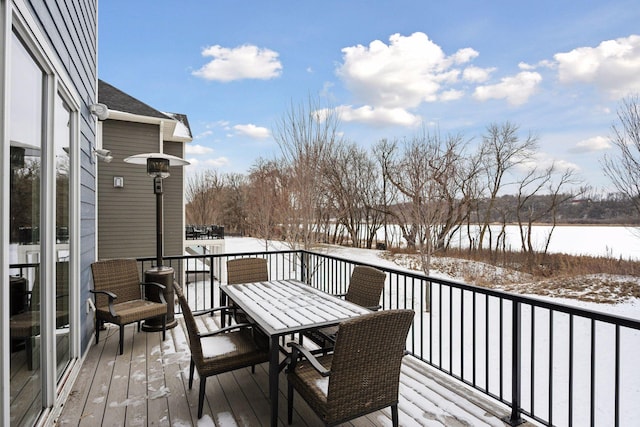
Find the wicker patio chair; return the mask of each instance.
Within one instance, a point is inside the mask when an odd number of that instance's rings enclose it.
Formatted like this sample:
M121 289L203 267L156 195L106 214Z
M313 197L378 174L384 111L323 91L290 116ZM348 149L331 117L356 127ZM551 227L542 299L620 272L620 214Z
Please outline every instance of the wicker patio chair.
M405 353L406 338L414 316L413 310L386 310L359 316L342 323L333 353L320 356L315 356L306 348L295 342L287 343L293 349L287 373L288 385L288 423L292 423L293 391L295 389L327 426L336 425L378 410L391 406L393 426L398 426L398 401L399 379L402 359Z
M255 258L240 258L232 259L227 261L227 284L234 284L249 283L267 281L269 280L267 264L267 260L263 258ZM245 314L231 303L230 305L232 310L234 319L238 323L246 323L248 320Z
M268 281L269 279L267 264L267 260L263 258L238 258L227 261L227 280L228 284L250 283L255 282Z
M189 389L192 388L195 367L200 378L198 404L198 418L202 418L206 383L206 377L251 366L268 361L269 357L269 344L267 339L262 340L258 334L254 336L252 324L236 324L210 332L200 332L194 316L210 314L218 310L226 310L228 307L219 307L214 309L193 313L179 285L174 282L174 290L180 304L187 329L191 354L189 378Z
M123 355L124 326L131 323L138 322L138 331L140 331L140 321L152 318L162 317L162 339L166 340L166 332L167 304L162 291L166 286L153 282L140 282L137 261L133 259L113 259L95 262L91 265L94 285L93 293L95 298L95 328L96 344L99 340L100 330L105 322L119 325L119 353ZM152 286L156 287L160 302L156 302L146 299L144 288Z
M10 336L12 340L25 340L26 357L28 370L33 370L33 337L40 335L40 326L41 322L40 309L40 283L39 272L36 271L33 288L28 293L28 310L10 316ZM69 262L56 262L56 310L55 314L56 324L56 328L63 328L68 326L69 322L68 267Z
M380 307L380 300L386 278L386 274L382 271L368 266L358 265L353 269L348 288L346 293L336 295L344 298L346 300L376 312ZM323 348L328 349L332 347L335 341L339 328L338 326L332 326L308 332L304 335Z

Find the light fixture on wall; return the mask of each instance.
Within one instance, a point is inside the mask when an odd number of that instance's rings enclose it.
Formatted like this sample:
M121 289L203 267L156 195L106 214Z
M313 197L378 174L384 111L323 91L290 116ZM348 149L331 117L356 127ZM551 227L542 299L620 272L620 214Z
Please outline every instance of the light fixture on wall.
M109 111L108 107L104 104L99 103L96 103L89 105L89 111L99 119L97 120L105 120L107 119L109 115Z
M93 153L96 157L98 159L107 163L111 162L113 159L110 150L104 149L99 149L93 148Z

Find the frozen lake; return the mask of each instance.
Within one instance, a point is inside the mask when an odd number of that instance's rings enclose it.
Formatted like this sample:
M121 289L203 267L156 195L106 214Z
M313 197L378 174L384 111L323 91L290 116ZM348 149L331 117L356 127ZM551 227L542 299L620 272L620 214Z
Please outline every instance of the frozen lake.
M602 256L626 259L640 260L640 227L609 226L571 225L558 225L553 231L549 247L549 253L564 253L574 255L581 255ZM545 225L535 225L533 229L533 243L535 248L539 250L543 249L545 240L552 227ZM513 250L519 250L521 246L520 242L519 229L518 225L509 225L506 229L506 246ZM457 243L458 247L468 247L468 236L458 234ZM390 233L392 241L397 242L400 238L399 228L394 226ZM384 241L384 230L378 230L378 241ZM499 226L492 226L494 237L499 231ZM452 243L456 243L456 238Z

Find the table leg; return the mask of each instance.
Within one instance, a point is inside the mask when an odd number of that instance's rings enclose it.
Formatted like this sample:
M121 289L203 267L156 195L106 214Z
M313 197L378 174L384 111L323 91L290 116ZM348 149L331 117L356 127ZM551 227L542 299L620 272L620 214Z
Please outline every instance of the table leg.
M229 298L228 298L224 292L220 292L220 302L221 306L225 306L228 305ZM221 327L225 328L226 324L226 314L225 310L222 310L221 315Z
M279 370L279 341L278 336L275 335L271 337L270 350L269 375L269 394L271 405L271 426L274 427L278 425L278 404L279 386L278 382Z

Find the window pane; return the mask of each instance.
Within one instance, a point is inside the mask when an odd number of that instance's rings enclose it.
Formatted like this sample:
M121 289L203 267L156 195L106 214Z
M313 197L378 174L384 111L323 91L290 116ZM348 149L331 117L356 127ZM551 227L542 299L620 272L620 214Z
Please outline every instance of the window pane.
M69 154L71 138L71 113L63 99L58 95L55 106L54 143L56 174L56 250L57 257L56 268L56 344L57 378L60 379L70 359L69 310L69 297L70 293L69 274L69 221L70 208L69 204L70 184L70 158Z
M39 256L41 252L39 231L40 219L40 187L43 125L43 106L44 74L17 36L13 34L11 46L10 70L11 74L10 91L10 160L11 164L10 191L10 239L12 274L10 299L11 369L10 391L11 425L32 425L42 409L42 379L40 367L40 313Z

